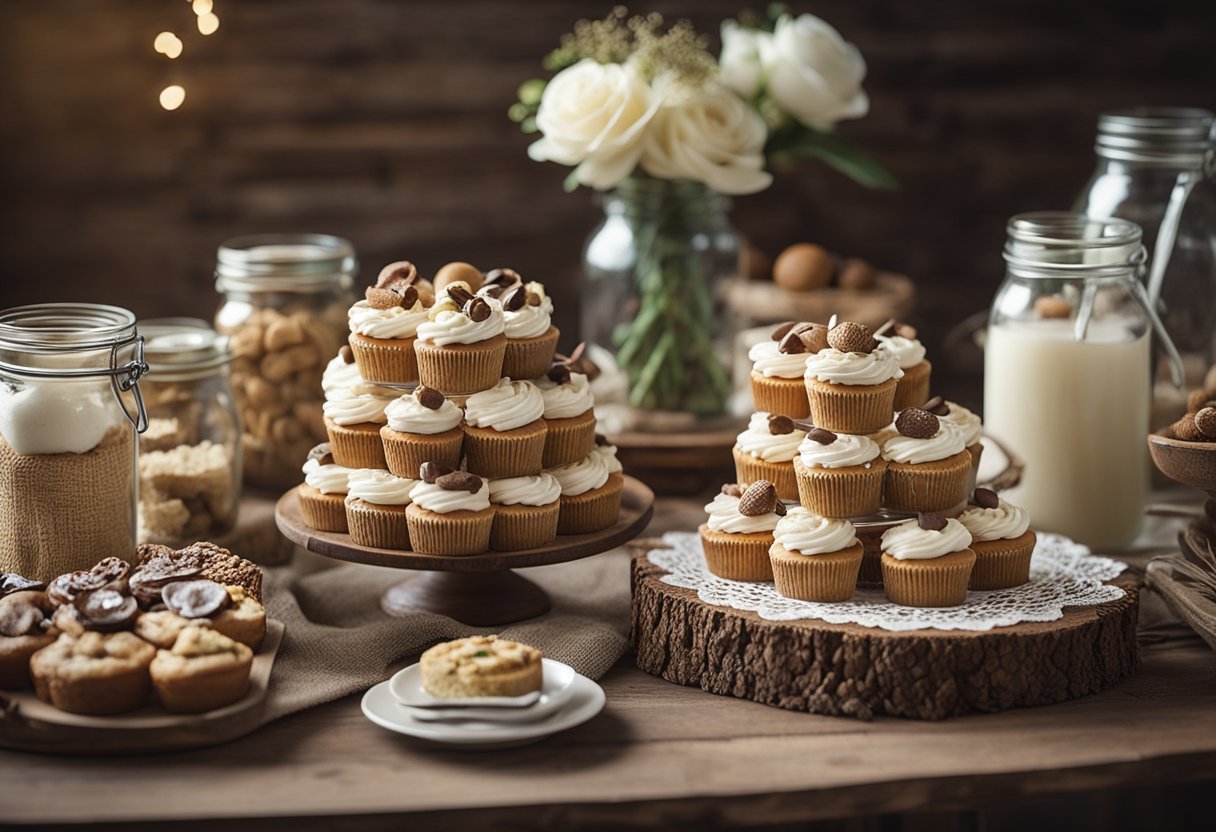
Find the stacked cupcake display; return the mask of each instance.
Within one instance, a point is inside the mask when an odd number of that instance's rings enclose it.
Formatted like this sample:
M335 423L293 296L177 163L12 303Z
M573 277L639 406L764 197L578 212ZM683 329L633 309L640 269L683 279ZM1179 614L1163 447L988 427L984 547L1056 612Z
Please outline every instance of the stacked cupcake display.
M550 323L554 306L540 283L524 281L513 269L496 269L484 275L467 263L449 263L430 281L420 277L414 265L404 261L388 265L350 311L350 343L328 364L323 381L325 422L330 441L312 451L304 465L305 481L296 490L305 524L322 531L348 532L356 545L447 556L530 549L551 544L559 534L586 534L608 528L617 522L624 482L614 448L597 435L592 394L578 348L568 357L555 353L560 331Z
M965 408L931 395L931 365L914 329L891 320L875 333L861 323L788 323L775 328L769 341L752 348L750 384L757 409L733 449L737 482L728 484L706 508L709 518L700 530L708 570L722 579L774 582L780 595L818 603L849 600L859 585L882 586L888 599L897 604L928 607L961 605L968 590L998 590L1026 583L1035 539L1025 512L975 484L982 448L980 418Z

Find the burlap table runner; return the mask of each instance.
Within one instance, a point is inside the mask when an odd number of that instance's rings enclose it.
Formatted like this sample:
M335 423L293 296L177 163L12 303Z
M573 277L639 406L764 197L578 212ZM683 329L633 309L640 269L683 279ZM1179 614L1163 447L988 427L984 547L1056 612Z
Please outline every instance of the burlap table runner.
M553 600L553 610L543 617L498 629L470 627L443 615L423 613L397 618L386 616L378 605L384 589L409 577L408 571L358 565L336 565L298 550L294 564L265 570L265 596L269 615L286 624L284 640L274 664L264 722L364 690L381 681L436 642L471 635L493 633L537 647L546 656L566 663L590 678L600 678L627 650L629 611L629 554L622 549L573 563L523 570L522 574L545 589Z
M1146 584L1162 596L1171 610L1187 625L1214 649L1216 649L1216 603L1206 597L1187 581L1180 580L1173 575L1172 564L1184 561L1181 555L1156 558L1149 563L1146 572Z

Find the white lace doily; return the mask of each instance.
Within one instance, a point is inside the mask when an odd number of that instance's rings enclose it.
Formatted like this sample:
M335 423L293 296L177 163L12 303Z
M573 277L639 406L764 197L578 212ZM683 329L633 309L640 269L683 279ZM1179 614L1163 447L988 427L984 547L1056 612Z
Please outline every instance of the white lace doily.
M1091 555L1088 548L1057 534L1039 533L1031 565L1029 583L1011 589L986 592L970 591L963 606L947 608L914 608L889 603L880 589L859 589L850 601L838 603L817 603L788 599L778 594L773 583L748 583L719 578L708 572L699 536L695 533L669 532L662 539L673 548L652 550L647 554L651 562L669 573L660 580L671 585L696 590L701 601L712 605L756 612L762 618L774 621L813 619L834 623L850 623L893 631L925 629L983 631L1019 623L1052 621L1061 618L1064 607L1107 603L1123 597L1124 589L1104 583L1120 574L1127 566L1113 559Z

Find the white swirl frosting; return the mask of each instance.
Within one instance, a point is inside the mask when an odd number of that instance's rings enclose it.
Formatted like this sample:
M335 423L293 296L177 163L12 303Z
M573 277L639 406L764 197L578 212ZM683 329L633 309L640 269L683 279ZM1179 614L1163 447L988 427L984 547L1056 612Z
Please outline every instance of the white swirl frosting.
M495 504L508 505L547 506L560 498L562 491L560 483L550 474L542 472L538 475L496 479L489 482L490 501Z
M400 396L388 404L385 411L388 426L394 431L427 435L437 434L455 428L463 418L463 411L453 402L446 398L438 409L433 410L422 405L414 394Z
M890 352L895 356L898 366L902 369L908 369L917 365L925 359L926 349L918 339L894 335L892 336L876 336L877 340Z
M968 547L973 539L970 533L957 519L947 519L945 528L939 531L921 529L917 520L912 519L891 527L881 536L881 550L899 560L908 560L931 559L962 550Z
M793 379L802 377L807 367L808 353L787 354L780 351L778 342L770 340L760 342L751 347L747 356L753 363L753 369L765 377L772 377Z
M397 477L386 471L378 469L355 469L350 472L348 478L348 500L361 499L367 502L380 505L405 505L410 504L413 490L420 484L419 480Z
M969 507L958 519L968 530L975 541L986 541L1017 538L1028 530L1030 523L1029 516L1025 509L1001 500L996 508Z
M917 464L946 459L966 450L961 430L953 424L941 420L938 430L932 437L925 439L909 437L896 433L885 440L882 446L882 456L890 462L908 464Z
M742 515L739 511L740 498L720 493L705 507L708 516L707 525L710 530L737 534L772 532L780 518L775 512L755 516Z
M369 306L367 301L359 301L348 310L348 323L350 332L378 339L400 339L411 338L415 336L419 325L427 320L428 311L419 300L409 309L399 306L386 309L379 309Z
M497 300L486 298L486 302L490 307L490 314L484 321L474 321L461 311L449 309L442 309L434 314L434 318L418 325L417 332L418 339L440 346L456 344L471 344L487 340L505 332L505 322L501 304Z
M859 435L838 434L833 442L825 445L815 441L808 436L799 445L798 454L803 464L811 468L816 467L830 469L867 465L880 455L880 446L868 437Z
M847 520L827 518L810 512L801 506L789 510L786 516L779 519L774 529L774 540L789 551L806 555L814 555L838 552L857 544L856 528Z
M323 391L327 394L344 389L350 388L363 383L357 364L352 361L349 365L343 360L342 355L337 355L327 365L323 373L321 385Z
M348 480L352 469L334 464L321 464L319 460L314 458L306 461L302 469L305 475L305 483L325 494L346 494L348 490Z
M551 326L551 317L554 310L552 300L548 297L542 284L535 282L528 282L524 288L540 297L539 305L526 304L517 310L504 310L505 332L508 338L515 339L535 338L545 334Z
M592 409L594 405L594 398L588 377L580 373L571 373L570 381L566 383L557 383L546 377L538 378L535 385L540 389L544 403L544 418L549 419L568 418L581 415Z
M829 347L807 357L805 377L823 382L853 386L875 385L903 377L903 372L893 354L881 345L869 353L845 352Z
M540 390L531 381L514 381L504 377L493 387L467 397L465 408L465 420L468 425L475 427L491 428L498 431L506 431L521 427L543 417L544 403Z
M750 417L748 427L737 436L736 446L742 451L765 461L774 462L790 462L797 455L800 444L806 433L797 429L787 434L771 434L768 425L768 412L756 412Z
M490 508L490 489L487 481L483 479L477 492L470 492L464 489L458 490L447 490L434 483L420 482L411 495L414 504L424 509L437 513L444 514L456 511L480 511Z
M604 459L593 450L584 458L576 462L547 470L561 485L561 493L566 496L576 496L601 487L608 481L609 471Z
M949 414L938 418L944 422L948 422L955 425L962 431L965 445L969 446L980 442L982 431L982 421L978 415L966 408L953 402L944 402L949 410Z
M385 410L391 399L370 393L364 392L330 398L323 403L323 414L337 425L348 425L370 423L386 424Z
M623 473L623 468L617 456L618 451L615 445L595 445L594 452L602 458L610 473Z

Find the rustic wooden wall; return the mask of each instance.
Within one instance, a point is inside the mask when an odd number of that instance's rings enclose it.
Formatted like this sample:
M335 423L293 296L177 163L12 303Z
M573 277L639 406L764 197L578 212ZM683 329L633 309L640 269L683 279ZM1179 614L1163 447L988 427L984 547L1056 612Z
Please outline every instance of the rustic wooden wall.
M504 116L519 82L539 72L538 61L577 17L603 15L608 2L215 0L222 28L209 39L196 34L186 0L19 0L0 4L0 212L0 306L40 300L91 299L129 304L142 314L210 313L215 303L210 275L216 243L233 234L271 230L323 230L352 238L369 272L388 260L407 256L428 270L457 257L488 266L506 263L553 284L567 325L574 321L574 274L582 240L598 216L589 193L563 194L564 169L527 160L526 140ZM1004 219L1018 210L1066 207L1091 171L1093 126L1100 109L1139 103L1215 105L1214 3L1030 0L824 0L793 5L816 10L858 43L868 59L872 116L843 129L888 163L904 185L898 195L866 193L828 170L809 170L784 177L768 192L736 201L736 224L767 248L806 238L916 276L936 331L985 305L999 280ZM740 7L739 0L676 0L649 5L710 30ZM187 53L171 64L149 48L154 35L165 28L184 34ZM186 85L187 103L174 113L156 105L157 90L175 79Z

